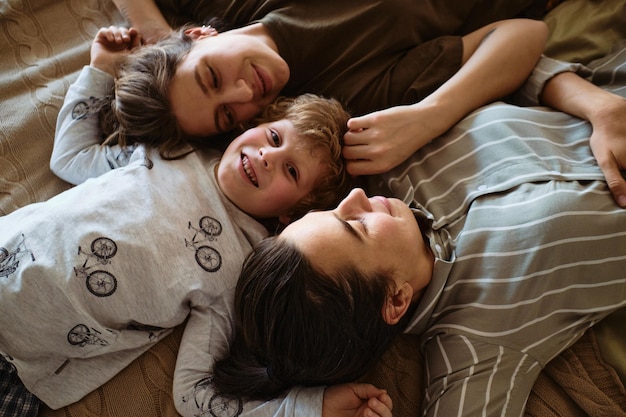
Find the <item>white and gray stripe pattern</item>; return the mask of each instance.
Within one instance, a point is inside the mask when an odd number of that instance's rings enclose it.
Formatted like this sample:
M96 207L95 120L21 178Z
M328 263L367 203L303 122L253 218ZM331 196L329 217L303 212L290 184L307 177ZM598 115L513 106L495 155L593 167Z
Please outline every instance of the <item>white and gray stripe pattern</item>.
M522 416L526 399L541 368L580 337L584 331L611 312L626 305L626 211L616 206L588 145L591 129L588 123L562 113L539 107L522 108L502 103L496 103L474 112L443 136L425 147L392 172L379 179L371 191L400 197L432 221L431 246L438 256L432 282L423 297L408 331L421 333L427 368L427 388L424 414L431 416ZM595 82L610 83L609 89L620 94L626 93L626 54L624 50L617 58L610 58L598 64L592 76Z

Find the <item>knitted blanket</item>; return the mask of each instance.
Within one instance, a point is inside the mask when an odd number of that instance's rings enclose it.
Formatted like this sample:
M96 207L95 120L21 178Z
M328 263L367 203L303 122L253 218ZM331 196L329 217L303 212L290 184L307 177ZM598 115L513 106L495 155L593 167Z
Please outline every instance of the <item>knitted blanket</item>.
M48 167L52 148L57 115L69 86L75 79L82 66L89 63L89 51L91 42L100 27L107 26L114 23L123 24L123 19L111 1L81 0L1 0L0 8L0 216L27 204L45 200L70 187L51 172Z
M549 363L540 374L534 385L526 405L526 417L609 417L626 416L626 391L614 368L606 363L600 352L595 332L591 329L571 347ZM393 417L417 417L421 415L422 393L424 388L423 379L422 356L415 349L418 343L416 336L402 335L371 372L367 374L363 380L387 389L394 402Z
M0 0L0 215L6 214L24 205L45 200L70 186L52 174L48 167L54 136L57 115L68 87L74 81L83 65L88 64L90 44L99 27L125 23L110 0ZM591 331L546 368L537 382L528 403L527 414L533 416L626 415L626 394L613 368L605 363L603 354L609 353L623 373L625 339L622 318L595 332ZM176 416L171 391L173 372L181 332L180 328L136 360L112 380L77 403L56 411L42 407L41 416L121 416ZM389 390L394 400L396 416L418 416L421 402L422 376L421 357L414 339L404 334L365 379ZM625 3L621 0L569 0L560 2L553 12L563 9L573 17L584 15L586 19L576 20L582 25L595 24L594 34L599 27L606 31L596 39L604 40L599 48L593 48L593 54L604 53L616 36L624 38ZM560 21L558 16L548 16L556 25L568 27L566 45L590 44L574 39L571 21ZM619 341L610 349L604 349L614 341ZM578 33L589 34L585 26ZM555 39L553 45L564 45Z
M541 373L534 386L527 403L526 417L609 417L626 416L626 391L613 367L607 364L600 353L595 333L591 328L581 339L551 362ZM173 373L182 327L178 329L135 361L112 380L80 401L60 410L51 410L46 407L40 412L40 417L118 417L141 416L177 416L171 395ZM376 365L362 380L386 389L394 401L393 417L417 417L421 415L423 385L423 359L417 348L418 344L417 337L412 335L401 335Z

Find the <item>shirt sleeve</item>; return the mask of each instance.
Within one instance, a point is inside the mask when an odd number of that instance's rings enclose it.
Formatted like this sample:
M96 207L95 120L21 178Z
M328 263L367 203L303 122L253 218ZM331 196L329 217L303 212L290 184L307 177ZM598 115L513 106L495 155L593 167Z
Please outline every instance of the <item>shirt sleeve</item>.
M90 178L99 176L115 168L127 165L135 147L104 146L100 143L104 140L99 124L98 114L104 102L110 98L110 94L113 87L113 77L107 73L89 66L85 66L74 83L69 88L62 107L58 115L53 149L50 164L51 171L64 180L75 185L81 183Z
M509 347L487 343L483 341L472 340L465 336L452 334L440 334L429 340L426 344L427 385L423 416L488 416L498 417L523 415L526 402L535 381L541 369L540 365L529 355Z
M512 103L522 106L537 106L541 105L540 98L542 92L546 84L550 79L559 74L565 72L574 72L584 78L591 76L591 70L579 63L572 63L558 60L542 55L531 74L524 84L512 96Z
M233 325L231 318L234 313L228 302L228 297L221 297L221 300L213 299L209 307L193 308L191 312L182 337L175 370L173 388L175 405L179 413L185 417L208 415L219 417L271 417L321 416L324 387L311 388L297 387L291 389L285 397L266 402L254 401L245 401L240 398L226 398L216 394L212 382L212 371L217 360L228 353L229 340L231 340Z

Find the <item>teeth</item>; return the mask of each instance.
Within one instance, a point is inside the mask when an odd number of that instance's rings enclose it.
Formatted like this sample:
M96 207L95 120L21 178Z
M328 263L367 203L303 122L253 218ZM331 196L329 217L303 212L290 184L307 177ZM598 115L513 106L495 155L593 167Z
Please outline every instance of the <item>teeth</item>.
M253 171L250 166L250 162L247 156L243 155L242 156L242 161L244 170L246 174L253 184L257 187L258 187L258 181Z

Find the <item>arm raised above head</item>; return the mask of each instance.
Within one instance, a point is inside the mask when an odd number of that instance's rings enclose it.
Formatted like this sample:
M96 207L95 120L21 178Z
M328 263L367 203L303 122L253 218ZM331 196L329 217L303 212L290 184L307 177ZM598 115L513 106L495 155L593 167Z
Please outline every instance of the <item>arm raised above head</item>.
M106 28L101 28L96 35L91 47L90 54L90 65L113 76L116 76L117 68L121 60L135 48L140 46L141 39L135 28L127 28L112 26Z

